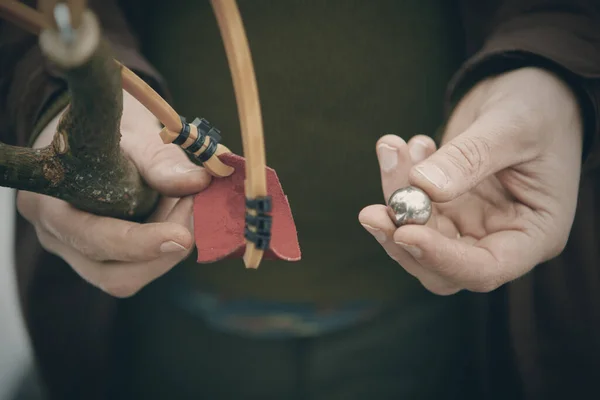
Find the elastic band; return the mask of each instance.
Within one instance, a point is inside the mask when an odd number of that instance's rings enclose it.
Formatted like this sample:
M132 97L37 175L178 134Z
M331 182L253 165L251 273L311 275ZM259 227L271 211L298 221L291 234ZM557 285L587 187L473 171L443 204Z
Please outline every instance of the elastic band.
M209 137L209 143L206 149L198 156L197 157L201 162L205 162L207 161L216 153L218 144L216 142L212 137Z
M202 164L208 161L216 152L218 148L218 144L221 139L220 131L203 118L195 118L191 124L186 123L185 117L180 116L182 127L180 134L173 142L175 144L180 146L189 154ZM190 137L190 125L196 126L198 134L197 137L191 145L186 148L182 146ZM209 138L206 148L198 155L194 154L199 152L206 141L207 137Z
M267 250L269 247L271 238L270 233L254 232L250 230L246 226L245 231L245 239L253 243L257 249L262 250Z
M272 211L272 202L270 196L266 196L264 197L258 197L251 199L246 198L246 208L254 210L258 213L266 213Z
M186 150L191 153L195 153L200 150L203 145L205 141L206 136L199 131L198 130L198 135L196 139Z
M262 233L270 233L272 226L272 216L264 214L254 215L246 213L245 220L247 226L250 227L250 226L255 227L256 231Z
M195 118L192 124L198 128L198 131L214 139L218 144L221 140L220 130L210 124L210 122L203 118Z
M257 249L264 250L268 249L270 243L272 224L272 216L265 213L271 212L272 208L272 200L270 196L265 196L263 197L257 197L252 199L246 198L246 207L247 209L245 219L245 238L254 244ZM253 210L256 214L252 214L247 211ZM249 230L251 226L256 230Z
M186 123L186 119L180 115L180 119L182 124L182 128L179 134L179 135L172 143L180 146L184 144L188 139L190 134L190 128L189 124Z

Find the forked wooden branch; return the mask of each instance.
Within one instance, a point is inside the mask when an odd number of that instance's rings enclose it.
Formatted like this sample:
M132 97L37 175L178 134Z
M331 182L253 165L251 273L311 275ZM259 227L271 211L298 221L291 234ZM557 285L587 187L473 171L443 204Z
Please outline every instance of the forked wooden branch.
M122 109L121 87L138 100L161 121L164 127L160 134L164 144L172 143L186 133L180 145L185 150L195 143L193 154L199 157L213 145L212 138L200 133L197 125L184 122L173 108L147 84L126 67L117 62L112 69L109 65L112 60L104 43L98 38L97 48L83 45L69 47L58 38L59 24L56 19L56 6L59 0L42 0L38 12L17 1L0 0L0 15L34 34L41 34L40 43L47 56L65 69L72 103L64 115L52 145L42 150L22 149L0 144L0 185L51 195L66 200L87 211L124 218L146 216L157 196L147 189L128 160L121 154L119 126ZM246 197L250 202L269 200L266 182L266 167L262 120L257 86L249 46L239 11L235 0L211 0L224 43L235 89L246 163ZM68 0L69 24L81 37L94 21L93 14L85 8L85 0ZM114 204L114 192L96 179L95 183L87 179L79 183L81 168L90 170L99 169L98 174L104 177L119 172L111 184L126 189L118 195L129 205ZM233 168L222 163L218 156L230 150L218 143L214 153L202 163L212 175L223 178L233 173ZM258 247L254 241L247 240L244 261L247 267L256 269L262 260L264 249ZM103 92L114 104L98 103L93 91ZM92 198L80 199L80 187L88 187ZM103 147L109 159L103 159L94 151ZM250 206L246 213L253 217L260 211ZM106 79L114 83L107 91L103 84ZM40 169L40 165L55 166L51 174L46 166ZM99 134L97 126L103 126L106 132ZM256 227L247 226L248 230L256 233ZM115 79L115 71L120 71L120 79ZM97 80L89 85L83 81Z
M3 0L0 5L4 15L11 15L11 20L19 18L20 25L40 33L40 45L44 51L57 50L53 57L64 70L69 89L70 105L63 114L51 144L43 149L17 148L0 144L0 185L7 187L49 195L66 201L80 209L101 215L125 219L142 220L152 212L159 196L145 184L134 165L122 152L120 146L120 124L123 100L119 66L113 62L109 45L102 40L95 17L89 12L84 11L76 40L68 46L63 43L57 32L40 12L25 7L22 3Z

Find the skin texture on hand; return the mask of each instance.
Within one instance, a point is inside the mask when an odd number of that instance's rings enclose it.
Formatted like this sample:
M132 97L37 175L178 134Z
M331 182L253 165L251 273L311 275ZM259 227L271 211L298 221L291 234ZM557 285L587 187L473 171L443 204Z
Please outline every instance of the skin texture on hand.
M58 199L29 192L18 192L17 209L35 228L42 246L48 251L62 258L85 280L104 291L116 297L130 297L150 282L164 274L188 256L193 248L192 196L208 186L211 178L205 170L193 164L180 149L173 145L164 145L159 136L160 126L156 118L142 105L124 91L124 105L121 123L121 149L134 163L145 181L162 196L159 205L151 217L143 224L98 216L83 212ZM37 140L34 147L43 147L51 142L59 120L60 114L46 127Z
M411 184L427 192L433 203L432 216L426 225L408 225L396 228L387 214L384 205L371 205L360 211L359 222L378 240L389 255L433 293L447 296L463 289L478 292L488 292L527 273L540 263L559 255L565 247L575 214L581 167L582 145L582 122L576 98L566 84L550 73L537 68L523 68L485 80L473 88L455 109L446 128L440 149L436 151L434 142L426 136L416 136L407 143L397 136L387 135L378 140L377 147L384 196L386 201L394 190Z

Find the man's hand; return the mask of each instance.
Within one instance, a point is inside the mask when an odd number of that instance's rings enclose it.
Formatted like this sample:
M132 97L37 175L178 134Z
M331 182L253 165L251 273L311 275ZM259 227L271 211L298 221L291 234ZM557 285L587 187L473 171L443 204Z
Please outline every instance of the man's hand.
M394 190L411 184L426 191L434 202L432 217L425 226L407 225L396 229L382 204L365 207L359 215L360 223L378 239L388 254L432 292L443 295L452 294L464 289L479 292L488 292L525 274L538 264L559 255L563 250L569 235L576 208L582 152L582 123L577 101L568 87L554 75L540 69L525 68L488 79L471 90L454 111L446 130L441 148L436 151L432 140L424 136L416 136L407 144L399 137L388 135L378 140L377 147L384 195L387 200Z
M191 196L207 187L210 182L210 175L203 169L191 163L179 148L163 144L158 134L160 127L155 117L133 97L124 92L124 107L121 125L122 137L121 147L134 163L147 183L163 196L157 209L147 222L142 224L102 217L83 212L58 199L29 192L19 192L17 202L19 212L34 225L41 243L46 250L64 259L85 280L116 297L126 297L130 296L186 258L193 248L192 206L193 202ZM43 147L51 142L60 116L58 116L44 130L36 142L34 147Z

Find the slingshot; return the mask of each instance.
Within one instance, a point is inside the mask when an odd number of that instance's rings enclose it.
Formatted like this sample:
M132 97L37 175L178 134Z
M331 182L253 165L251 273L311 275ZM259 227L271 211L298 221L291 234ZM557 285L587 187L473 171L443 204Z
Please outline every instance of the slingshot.
M155 91L132 71L115 60L120 67L122 88L144 105L165 126L159 134L164 144L177 144L216 178L206 190L196 195L194 213L198 263L211 262L228 257L242 257L247 268L257 268L263 258L278 258L293 262L301 259L296 229L287 198L284 194L275 171L266 166L262 119L257 86L250 50L239 11L235 0L211 0L225 48L233 81L240 121L245 159L233 153L220 143L221 137L219 130L206 120L198 118L189 123L182 117ZM0 15L30 32L40 36L40 45L48 59L60 55L62 66L68 68L85 64L95 49L94 35L99 35L95 16L86 6L85 0L71 0L61 3L57 0L40 0L37 11L17 1L0 0Z

